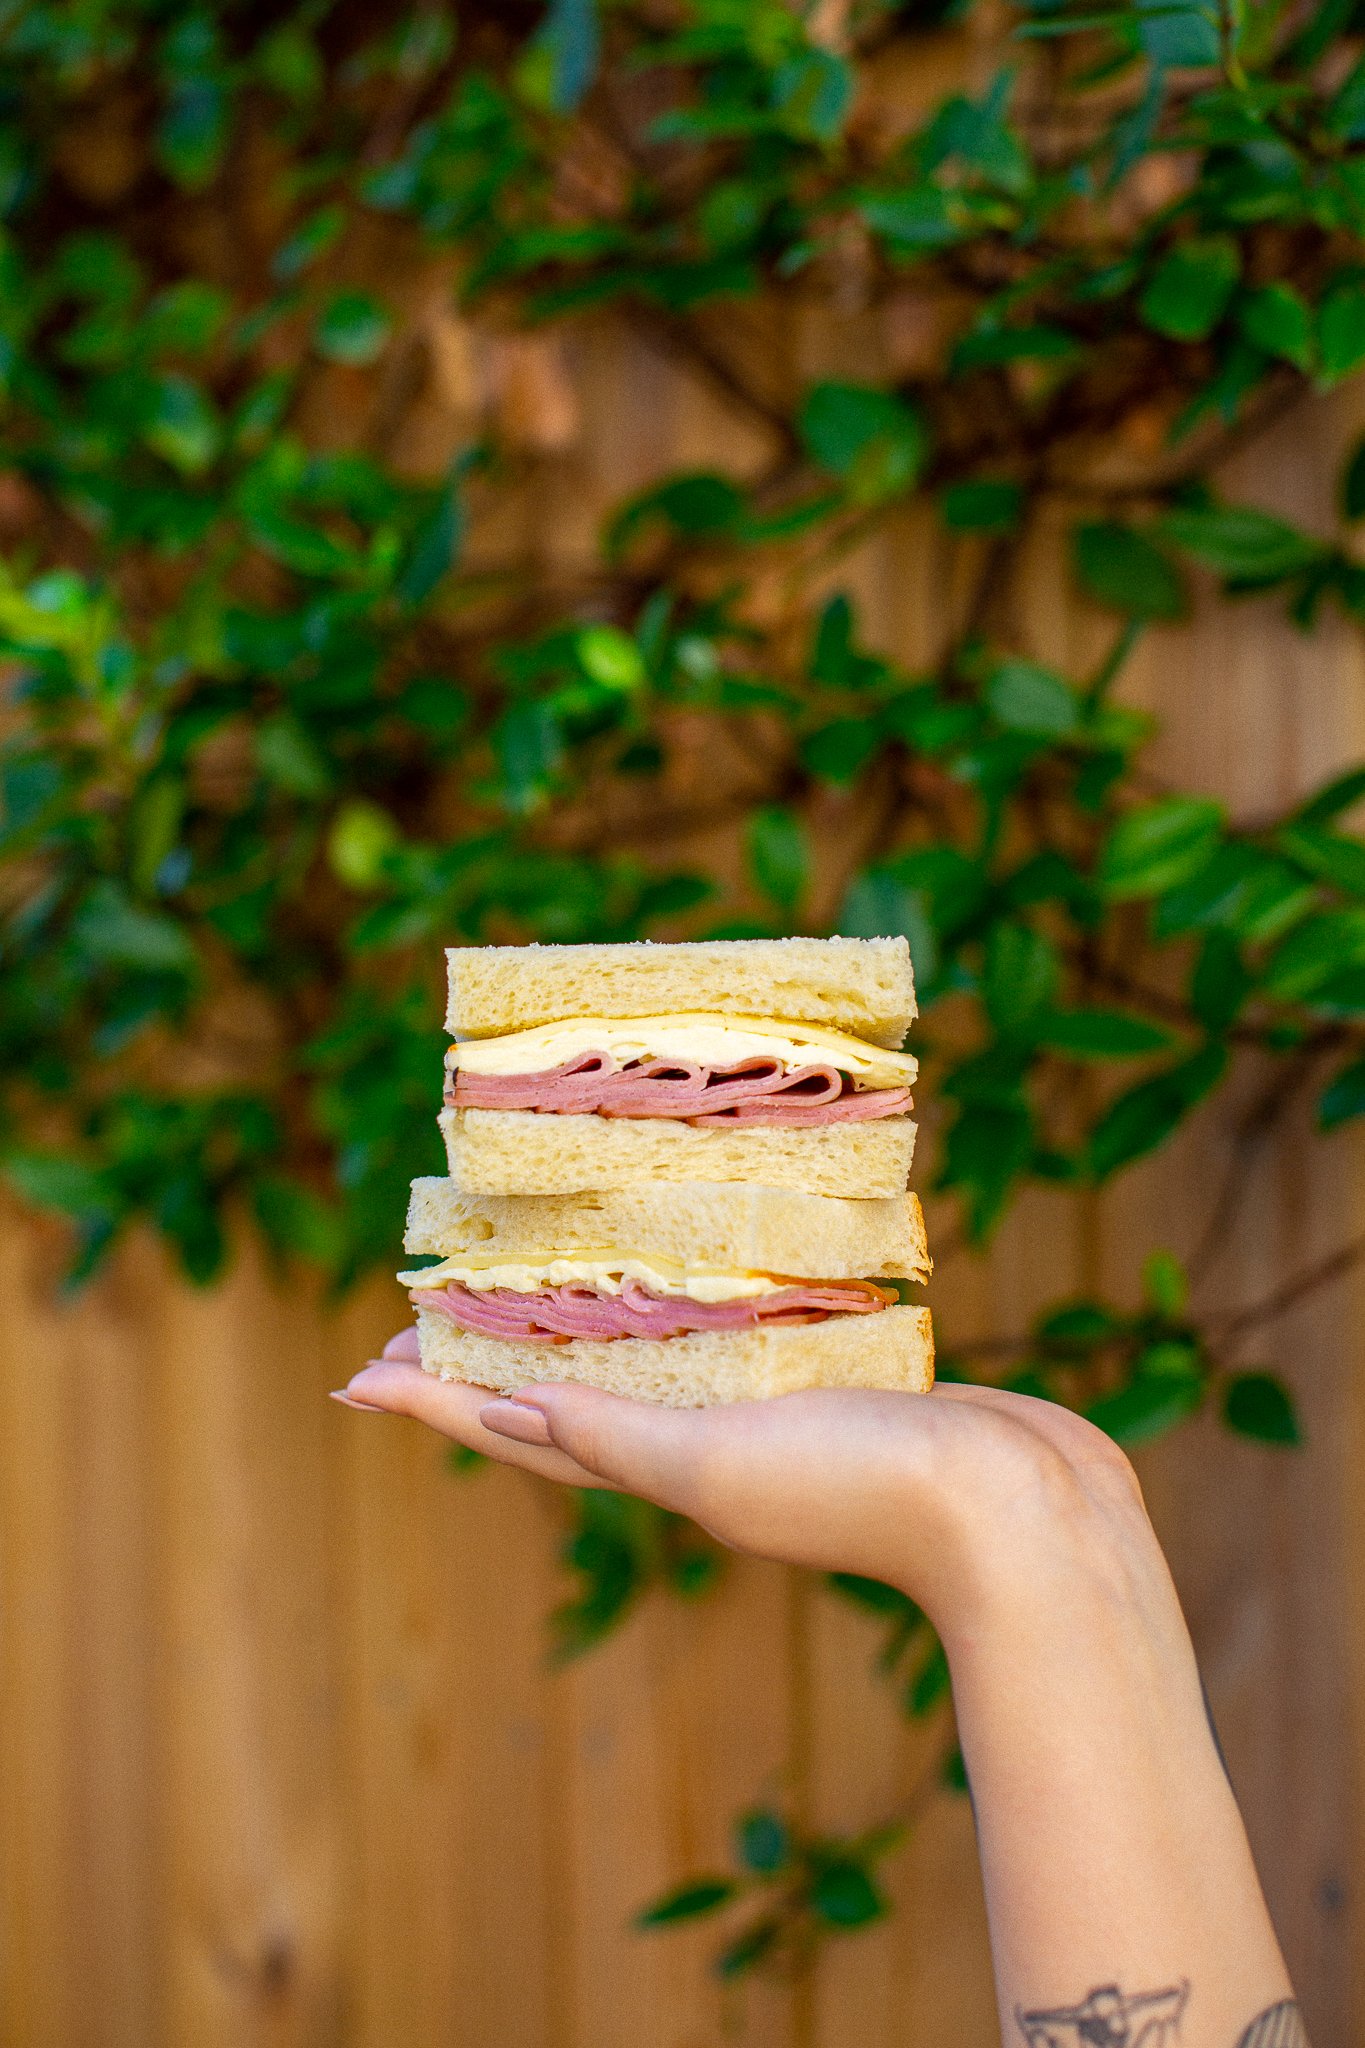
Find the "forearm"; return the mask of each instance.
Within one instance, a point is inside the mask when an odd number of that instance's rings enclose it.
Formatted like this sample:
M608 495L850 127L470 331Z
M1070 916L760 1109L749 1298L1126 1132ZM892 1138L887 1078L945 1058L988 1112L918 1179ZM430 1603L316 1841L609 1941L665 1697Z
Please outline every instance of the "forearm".
M1011 1566L950 1640L960 1732L975 1804L1004 2038L1036 2048L1083 2042L1228 2048L1297 2048L1297 2022L1284 2015L1262 2043L1246 2032L1257 2017L1292 1997L1235 1802L1213 1740L1188 1634L1155 1540L1115 1551L1105 1532L1093 1543ZM1046 2025L1042 2014L1071 2013Z

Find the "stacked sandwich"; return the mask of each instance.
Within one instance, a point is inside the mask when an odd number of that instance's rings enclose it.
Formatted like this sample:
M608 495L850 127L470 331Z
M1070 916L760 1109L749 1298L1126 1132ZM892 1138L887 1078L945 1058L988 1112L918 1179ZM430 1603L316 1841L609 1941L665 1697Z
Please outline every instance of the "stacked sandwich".
M906 1186L914 1139L909 1090L917 1064L899 1049L916 1006L905 940L793 939L451 950L444 1130L450 1178L415 1181L405 1248L439 1263L400 1275L416 1307L422 1363L429 1372L502 1390L562 1377L673 1405L708 1405L824 1385L927 1389L934 1375L930 1313L900 1297L930 1270L919 1204Z

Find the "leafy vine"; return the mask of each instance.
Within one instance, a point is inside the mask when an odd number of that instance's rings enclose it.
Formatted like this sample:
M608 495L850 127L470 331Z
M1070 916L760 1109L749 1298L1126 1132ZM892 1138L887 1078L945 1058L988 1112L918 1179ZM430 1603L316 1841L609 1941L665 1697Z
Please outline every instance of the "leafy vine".
M1324 1133L1365 1114L1365 843L1350 825L1365 766L1251 821L1152 776L1152 722L1122 701L1124 666L1143 632L1186 616L1192 571L1238 595L1275 590L1305 631L1326 607L1365 615L1365 447L1312 533L1212 489L1224 458L1365 364L1365 24L1355 0L993 5L990 0L557 0L547 9L39 0L0 13L0 640L9 690L0 773L0 1156L12 1187L70 1220L77 1280L148 1219L199 1282L221 1271L232 1213L245 1205L272 1248L347 1281L391 1256L407 1178L439 1163L432 1122L439 943L818 930L909 934L921 988L927 1092L947 1109L933 1184L958 1205L958 1248L982 1243L1027 1184L1093 1190L1163 1145L1241 1067L1259 1078L1202 1244L1149 1258L1140 1302L1061 1301L1027 1329L945 1346L947 1366L1072 1402L1133 1443L1215 1398L1232 1428L1287 1445L1299 1427L1285 1386L1240 1362L1244 1339L1361 1258L1352 1242L1256 1304L1196 1314L1190 1305L1270 1125L1310 1091ZM607 323L709 389L736 425L733 468L667 469L613 508L591 558L509 545L507 519L574 435L574 383L555 347ZM874 1917L890 1833L808 1843L766 1810L740 1826L741 1879L698 1880L646 1916L658 1924L762 1893L723 1962L732 1974ZM715 1562L687 1529L600 1499L583 1505L569 1545L586 1590L558 1619L564 1649L588 1646L652 1583L702 1591ZM851 592L869 546L902 545L911 519L943 564L932 648L911 668L874 643ZM1040 561L1108 623L1104 652L1079 675L1038 658L1019 617ZM885 1588L840 1584L888 1623L887 1663L912 1712L937 1711L947 1677L924 1621ZM803 375L791 337L820 324L831 375ZM925 95L948 62L966 85Z

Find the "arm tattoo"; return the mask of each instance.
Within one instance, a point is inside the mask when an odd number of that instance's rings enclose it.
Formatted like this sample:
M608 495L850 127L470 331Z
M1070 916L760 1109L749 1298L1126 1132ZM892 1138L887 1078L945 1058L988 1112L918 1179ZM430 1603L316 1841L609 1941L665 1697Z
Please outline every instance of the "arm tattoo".
M1296 2001L1289 1999L1270 2007L1251 2022L1240 2038L1236 2048L1308 2048L1307 2039Z
M1174 2038L1189 1995L1189 1981L1185 1981L1158 1991L1126 1995L1113 1985L1094 1988L1079 2005L1026 2012L1016 2008L1016 2019L1029 2048L1164 2048Z
M1028 2048L1167 2048L1175 2042L1191 1989L1186 1979L1160 1990L1126 1995L1113 1985L1094 1988L1079 2005L1026 2011L1016 2007L1015 2017ZM1291 1999L1273 2005L1253 2020L1240 2036L1235 2048L1309 2048L1296 2002Z

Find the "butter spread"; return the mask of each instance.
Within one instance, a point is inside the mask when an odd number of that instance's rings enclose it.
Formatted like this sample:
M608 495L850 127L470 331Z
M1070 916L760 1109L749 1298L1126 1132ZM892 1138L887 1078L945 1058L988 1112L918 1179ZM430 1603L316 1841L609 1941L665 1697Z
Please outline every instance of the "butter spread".
M911 1085L919 1069L913 1056L873 1046L849 1033L787 1021L727 1017L717 1013L696 1012L627 1019L576 1018L559 1021L496 1037L458 1043L448 1052L446 1066L477 1074L498 1075L546 1072L591 1050L608 1054L619 1067L636 1061L669 1060L715 1068L729 1067L754 1058L779 1060L786 1069L825 1064L848 1074L859 1088L890 1088Z

